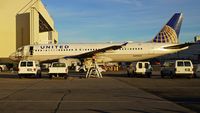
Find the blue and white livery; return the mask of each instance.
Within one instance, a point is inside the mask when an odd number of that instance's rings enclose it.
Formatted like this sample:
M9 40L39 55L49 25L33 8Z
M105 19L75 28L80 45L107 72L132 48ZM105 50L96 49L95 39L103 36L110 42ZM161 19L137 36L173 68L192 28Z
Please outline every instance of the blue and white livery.
M17 61L24 59L37 60L42 62L49 61L54 61L60 59L76 59L80 61L90 60L94 58L95 58L97 62L129 62L143 60L160 56L167 54L174 53L188 48L189 44L178 44L178 39L181 26L183 20L183 16L182 13L177 13L173 15L173 16L155 37L152 41L141 43L125 42L127 43L90 43L64 44L60 44L54 45L56 44L38 45L30 45L24 46L20 48L14 53L10 55L10 59Z

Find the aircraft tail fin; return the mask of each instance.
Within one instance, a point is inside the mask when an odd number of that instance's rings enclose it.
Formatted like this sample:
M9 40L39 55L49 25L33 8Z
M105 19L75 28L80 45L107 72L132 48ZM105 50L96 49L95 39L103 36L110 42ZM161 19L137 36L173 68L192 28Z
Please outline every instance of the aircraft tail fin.
M167 23L155 37L152 41L152 42L157 43L178 43L178 39L182 23L183 19L183 14L181 13L175 13L172 17Z

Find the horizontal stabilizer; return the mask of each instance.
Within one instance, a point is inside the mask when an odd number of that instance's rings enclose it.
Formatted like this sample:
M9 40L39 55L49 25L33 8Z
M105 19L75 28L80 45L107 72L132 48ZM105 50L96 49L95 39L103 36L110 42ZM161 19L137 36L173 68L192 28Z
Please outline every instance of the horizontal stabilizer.
M164 47L164 49L180 49L193 45L197 43L183 43L185 44L180 44L172 46Z

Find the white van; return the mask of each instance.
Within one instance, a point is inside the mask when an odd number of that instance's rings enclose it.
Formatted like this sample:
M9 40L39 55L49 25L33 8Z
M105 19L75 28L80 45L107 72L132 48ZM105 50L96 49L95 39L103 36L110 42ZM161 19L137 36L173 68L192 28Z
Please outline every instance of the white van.
M172 78L175 76L181 76L185 75L189 78L192 78L194 73L193 69L193 65L191 61L192 60L175 60L173 61L166 61L163 65L161 69L161 77L163 78L165 76L170 76Z
M19 62L18 69L18 75L20 79L22 76L29 76L34 75L36 77L41 78L41 70L40 65L38 61L28 60L22 60Z
M53 76L56 77L64 77L66 80L68 76L68 65L65 63L53 62L51 66L49 68L49 78L52 78Z
M152 68L150 64L150 62L138 62L134 63L130 64L130 65L127 71L128 76L131 76L129 77L134 76L132 77L139 75L145 75L150 78L152 74Z

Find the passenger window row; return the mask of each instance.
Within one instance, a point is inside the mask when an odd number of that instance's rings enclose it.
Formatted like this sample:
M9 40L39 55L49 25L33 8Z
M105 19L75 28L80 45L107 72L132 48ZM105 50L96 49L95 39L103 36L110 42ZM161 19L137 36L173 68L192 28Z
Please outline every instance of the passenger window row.
M77 50L82 51L91 51L100 50L98 49L47 49L43 50L42 49L38 50L35 50L35 52L46 51L79 51ZM118 49L121 50L141 50L144 48L120 48L122 49Z

